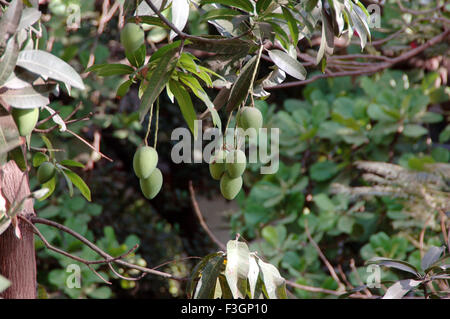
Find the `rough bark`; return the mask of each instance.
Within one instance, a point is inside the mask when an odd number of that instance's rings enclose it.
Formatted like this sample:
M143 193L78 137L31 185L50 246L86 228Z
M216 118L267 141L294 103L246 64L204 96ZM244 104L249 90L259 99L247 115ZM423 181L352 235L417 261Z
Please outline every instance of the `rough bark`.
M18 226L21 235L21 239L17 238L13 222L4 233L0 235L0 274L11 281L11 286L0 294L0 297L11 299L27 299L36 298L36 263L33 231L30 226L18 219ZM7 208L13 203L22 199L30 193L27 176L20 170L14 161L10 161L0 167L0 194L6 200ZM24 209L19 214L26 217L34 215L33 204L32 199L27 199L24 204Z

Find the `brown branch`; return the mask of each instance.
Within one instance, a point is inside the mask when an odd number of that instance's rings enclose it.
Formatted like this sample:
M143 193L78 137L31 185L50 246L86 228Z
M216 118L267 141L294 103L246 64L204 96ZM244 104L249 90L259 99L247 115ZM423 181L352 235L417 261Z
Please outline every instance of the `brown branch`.
M203 217L197 201L196 202L195 193L192 181L189 181L189 189L194 210L198 219L199 219L200 224L203 228L207 234L215 244L223 250L226 250L226 246L219 240L217 238L211 231L205 221Z
M264 87L265 90L281 89L295 87L307 84L315 81L319 79L333 77L354 76L367 75L372 74L393 66L394 65L409 59L417 55L425 50L430 47L443 41L450 33L450 29L446 29L445 31L438 35L434 37L422 45L414 49L410 50L403 54L394 58L388 58L384 59L384 62L378 63L370 67L365 67L358 70L347 71L337 72L326 74L319 74L314 76L307 80L295 81L285 83L269 87Z
M180 281L186 280L186 278L177 277L171 274L141 266L133 264L117 258L113 257L107 253L83 236L71 229L63 225L53 221L37 217L30 217L29 221L34 224L44 224L58 229L64 232L69 234L79 240L88 247L95 252L105 259L106 263L115 263L131 269L135 269L148 274L157 275L169 279Z
M319 255L319 256L326 266L330 274L337 283L339 287L340 290L345 290L345 286L339 278L336 273L333 267L321 250L317 243L314 240L311 235L309 231L308 225L306 219L304 225L306 234L309 240Z

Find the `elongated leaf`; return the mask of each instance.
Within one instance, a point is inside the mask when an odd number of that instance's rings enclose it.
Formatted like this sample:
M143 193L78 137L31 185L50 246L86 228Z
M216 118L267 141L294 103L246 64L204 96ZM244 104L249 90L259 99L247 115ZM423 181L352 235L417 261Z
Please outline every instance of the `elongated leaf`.
M321 42L319 50L316 59L316 64L319 64L323 57L324 57L325 53L330 54L334 53L333 52L334 46L334 34L331 26L328 20L328 16L324 10L322 10L322 27Z
M248 271L249 288L250 294L252 299L256 299L260 296L255 296L255 292L257 284L259 278L259 274L260 270L256 259L254 256L250 255L249 258L249 273Z
M286 53L280 50L269 50L269 56L280 69L284 71L288 74L300 80L304 80L307 73L305 69L301 63L294 59Z
M20 0L12 0L9 4L6 10L2 16L0 22L0 47L4 47L3 46L6 40L6 34L14 34L17 30L19 24L23 9L23 2Z
M44 200L53 194L54 191L56 187L56 178L55 175L52 179L47 182L41 185L43 189L46 188L49 190L44 196L38 199L39 201L43 201Z
M253 12L253 6L251 2L247 0L205 0L201 1L201 4L211 4L209 3L219 4L236 7L248 12Z
M141 124L146 115L149 111L151 106L159 95L165 86L169 79L174 69L176 64L176 60L175 55L177 51L176 49L173 49L161 57L154 70L153 70L149 79L149 82L141 100L141 105L139 111L139 116Z
M80 76L71 66L61 59L47 52L39 50L25 50L20 52L17 62L17 65L22 67L30 71L38 74L45 78L52 78L56 80L61 81L71 86L84 90L85 87Z
M411 290L418 286L421 282L421 281L409 279L405 279L407 280L401 280L397 282L390 287L388 289L382 299L400 299Z
M438 261L440 257L444 251L444 247L440 247L432 246L427 252L424 256L421 261L421 266L422 270L426 271L428 268Z
M211 113L212 114L213 124L218 127L221 132L221 120L219 115L213 104L209 98L209 97L203 89L197 79L192 76L183 74L180 73L180 80L191 89L196 96L203 101Z
M130 20L136 23L139 22L150 25L153 25L167 29L171 29L163 22L162 22L160 18L158 17L143 15L142 15L131 19ZM143 4L145 2L144 0Z
M224 255L220 255L216 256L209 260L205 267L201 271L201 279L202 277L201 285L195 297L197 299L210 299L214 298L214 295L218 277L223 267Z
M181 31L183 30L187 22L189 14L189 4L188 0L172 0L172 23ZM170 36L170 40L171 40L178 35L172 30L171 29Z
M185 88L174 80L170 80L169 83L170 90L174 95L177 101L183 116L195 139L197 136L197 130L195 126L195 121L197 118L195 110L193 106L192 101L189 94Z
M0 87L5 83L10 76L14 70L18 57L19 49L16 37L11 37L7 44L6 49L0 61Z
M238 77L231 90L229 98L226 109L228 113L229 112L233 111L238 105L242 103L248 94L251 83L252 76L256 66L258 57L256 55L252 57L242 69Z
M273 0L258 0L256 3L256 9L257 13L261 13L265 11L269 6L272 1Z
M83 164L73 160L64 160L60 161L60 163L61 165L75 167L84 168L84 165Z
M245 298L247 289L247 279L249 271L249 251L248 247L244 242L240 242L236 240L230 240L227 244L227 262L225 272L225 276L227 280L229 286L234 298Z
M5 116L0 116L0 166L6 163L7 157L7 153L12 150L18 146L22 144L19 134L18 130L13 119L11 115L7 115Z
M392 259L381 257L374 257L367 262L366 265L372 264L376 264L386 266L386 267L393 268L408 272L414 274L415 276L419 276L419 274L416 268L412 265L404 261Z
M187 286L187 292L188 296L193 297L193 295L197 280L198 279L200 275L202 270L211 259L215 257L223 255L221 252L216 252L208 255L203 258L194 268L190 276L190 279Z
M32 162L33 167L39 167L43 162L48 161L49 161L49 157L45 154L40 152L38 152L34 154Z
M153 62L162 57L166 55L166 54L170 54L173 50L178 48L181 44L181 40L177 40L170 44L164 46L160 48L155 52L154 52L150 58L149 63ZM184 44L189 44L189 41L186 43Z
M288 24L289 30L291 35L292 41L294 44L295 46L298 42L299 32L299 29L297 25L297 22L288 8L284 7L282 7L282 11L285 18Z
M270 299L287 299L285 279L281 276L277 268L271 264L263 262L261 259L258 259L258 264L259 264L263 282L266 289L267 294Z
M89 188L85 182L77 174L70 170L64 170L65 173L76 187L80 190L81 194L89 201L91 201L91 192Z
M96 72L99 76L103 76L120 75L130 74L134 72L133 68L127 65L121 64L97 64L99 65L94 65L87 69L86 72L90 72L92 71Z
M125 96L127 92L128 92L130 87L133 83L133 81L131 80L127 80L121 84L117 90L116 95L121 98L121 97Z
M73 184L71 180L67 174L65 172L67 171L60 167L58 168L60 172L63 176L65 180L69 190L69 196L72 197L73 197L74 190L73 189ZM59 166L58 164L57 168Z
M219 8L221 9L214 9L209 11L204 15L201 18L202 21L221 19L226 20L230 20L239 15L241 15L242 14L238 11L231 9L223 8Z
M28 8L25 8L23 11L18 28L19 30L22 29L28 28L38 21L41 16L41 12L36 8L32 7Z
M2 93L0 89L0 97L7 103L12 106L16 108L21 108L26 109L39 107L46 106L50 102L48 97L51 92L55 89L56 85L36 85L36 86L15 90L7 90Z

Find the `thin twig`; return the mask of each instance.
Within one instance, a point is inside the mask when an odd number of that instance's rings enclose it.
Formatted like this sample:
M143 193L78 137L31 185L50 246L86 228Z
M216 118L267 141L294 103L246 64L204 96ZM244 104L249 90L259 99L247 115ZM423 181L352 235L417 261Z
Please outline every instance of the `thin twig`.
M212 241L223 250L225 250L226 246L219 240L217 238L211 231L205 221L203 217L198 204L195 197L195 192L194 190L192 181L189 181L189 189L194 210L198 219L199 219L200 224L203 228Z
M324 263L328 270L330 274L337 283L339 287L339 290L345 290L345 286L339 278L336 273L333 267L321 250L317 243L314 240L311 235L309 231L308 225L306 219L304 224L305 228L305 232L309 240L319 255L319 256Z

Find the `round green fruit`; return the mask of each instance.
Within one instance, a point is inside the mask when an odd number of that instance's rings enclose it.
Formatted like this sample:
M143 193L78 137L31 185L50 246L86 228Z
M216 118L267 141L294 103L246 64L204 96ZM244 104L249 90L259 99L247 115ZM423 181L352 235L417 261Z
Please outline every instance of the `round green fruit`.
M158 194L161 189L163 182L163 177L161 171L157 168L155 168L148 178L141 178L140 181L140 186L142 191L144 195L147 199L152 199Z
M213 179L218 180L220 180L222 176L225 171L225 165L226 155L225 151L221 150L219 150L215 155L212 160L209 166L210 173Z
M35 126L38 120L39 114L39 108L25 109L12 108L12 112L11 113L14 120L18 128L20 136L27 136L31 133Z
M39 167L37 171L37 178L39 183L42 184L46 183L54 177L56 170L54 164L49 162L43 162Z
M122 30L120 34L120 40L126 52L130 53L134 53L140 47L144 44L145 33L140 26L134 23L127 23Z
M240 110L239 115L237 120L238 126L245 130L252 128L258 130L262 127L263 122L263 118L261 112L255 107L244 107Z
M134 171L138 178L140 179L149 177L156 167L158 162L158 153L153 147L145 146L138 149L135 154L133 160L133 165Z
M229 152L226 159L225 167L228 174L230 178L236 178L242 175L244 172L246 168L246 157L245 153L241 150L234 150L230 152Z
M221 179L220 184L220 189L222 194L226 199L230 200L234 199L241 189L242 187L243 181L241 176L240 176L236 178L231 178L227 175L229 174L224 174Z

